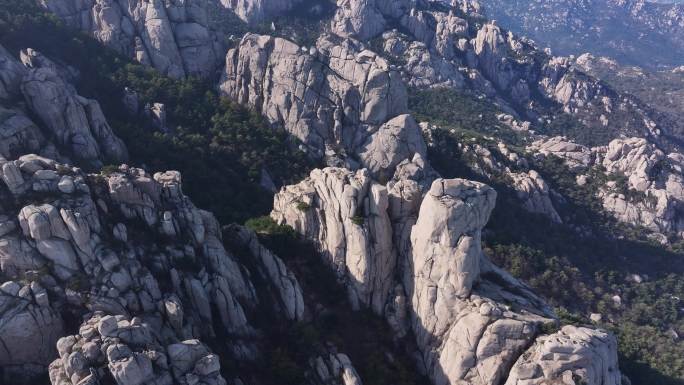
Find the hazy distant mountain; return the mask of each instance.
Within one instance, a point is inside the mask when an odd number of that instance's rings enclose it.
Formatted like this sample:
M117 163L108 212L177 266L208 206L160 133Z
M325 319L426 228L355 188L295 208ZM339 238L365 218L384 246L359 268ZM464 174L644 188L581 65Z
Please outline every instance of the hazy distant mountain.
M533 38L542 45L551 47L557 53L566 55L590 52L597 55L613 57L622 63L650 68L684 65L684 4L679 0L661 0L656 3L639 0L480 0L488 17L497 20L502 26Z

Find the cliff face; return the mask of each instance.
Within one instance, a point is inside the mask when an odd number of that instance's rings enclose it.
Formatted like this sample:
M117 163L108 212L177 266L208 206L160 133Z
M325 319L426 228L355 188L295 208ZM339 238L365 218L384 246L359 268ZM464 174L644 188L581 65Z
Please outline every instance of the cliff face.
M250 338L254 332L246 313L260 305L250 274L260 275L276 299L273 311L285 320L301 320L304 311L301 291L296 279L276 256L258 244L253 233L240 227L230 228L229 237L249 252L250 263L256 270L251 273L223 245L223 237L219 225L210 213L197 209L182 192L180 174L172 172L150 175L141 170L123 166L109 175L87 175L76 169L39 156L24 156L16 160L3 162L3 217L1 246L4 298L2 336L10 350L3 350L0 358L6 373L13 371L25 379L55 358L55 345L61 357L50 366L53 384L75 384L87 377L98 378L88 369L105 367L120 384L179 381L189 372L218 379L218 360L196 339L211 340L224 336L218 346L236 359L252 358L258 353ZM87 316L77 335L60 338L76 325L65 325L62 315ZM40 196L43 203L35 203L35 196Z
M90 0L86 1L64 0L45 0L40 2L43 7L61 18L69 25L85 32L122 54L144 64L152 66L165 75L175 78L190 76L207 77L213 74L220 65L225 49L210 24L210 14L216 5L207 0L179 1L164 2L160 0L127 2L115 0Z
M316 158L326 157L329 164L346 165L351 168L367 167L373 176L391 176L399 162L416 154L425 155L425 145L415 120L408 114L406 90L398 73L392 70L386 61L370 51L361 50L357 42L324 36L312 47L306 49L284 39L248 34L242 40L238 47L227 52L225 71L220 82L220 91L233 100L255 107L273 124L284 129L302 141Z

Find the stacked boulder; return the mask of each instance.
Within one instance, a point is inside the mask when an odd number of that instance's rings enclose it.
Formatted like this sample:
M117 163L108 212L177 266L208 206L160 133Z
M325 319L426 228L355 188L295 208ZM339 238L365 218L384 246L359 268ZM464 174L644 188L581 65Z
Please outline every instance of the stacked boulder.
M115 316L107 315L97 312L81 325L77 335L62 337L57 343L59 358L52 363L49 370L51 384L58 385L96 384L106 378L111 378L118 384L134 385L151 384L159 385L188 384L227 385L226 380L221 376L219 358L198 340L187 340L165 346L155 334L153 327L139 318L130 319L121 315Z

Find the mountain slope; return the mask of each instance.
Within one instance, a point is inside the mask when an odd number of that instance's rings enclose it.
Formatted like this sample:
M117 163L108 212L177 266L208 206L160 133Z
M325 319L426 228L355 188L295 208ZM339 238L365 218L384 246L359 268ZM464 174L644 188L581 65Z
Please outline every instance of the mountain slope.
M534 39L541 45L551 47L556 53L564 55L579 55L586 52L590 52L596 55L612 57L622 63L652 69L682 65L684 54L684 4L658 4L641 0L599 0L595 1L579 0L556 0L543 2L522 0L511 1L489 0L478 0L487 16L498 21L506 28Z

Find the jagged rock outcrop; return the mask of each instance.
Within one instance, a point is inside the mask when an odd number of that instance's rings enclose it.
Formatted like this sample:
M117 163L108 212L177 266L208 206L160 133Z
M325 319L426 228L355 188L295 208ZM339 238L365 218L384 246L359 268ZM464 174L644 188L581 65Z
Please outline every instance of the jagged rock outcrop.
M19 109L7 109L0 106L0 156L9 159L14 159L26 153L40 153L44 154L49 153L56 157L58 153L54 146L50 149L46 148L48 142L42 132L26 114Z
M621 221L646 227L653 231L684 236L684 222L681 217L684 212L684 156L679 153L672 153L667 155L646 140L639 138L615 139L607 147L594 149L608 175L618 179L608 182L600 194L603 199L604 208L615 215ZM627 179L623 184L619 183L622 176Z
M321 170L314 170L307 179L296 185L284 187L275 197L272 217L279 223L288 224L308 239L313 240L325 259L348 289L351 302L356 308L363 306L371 308L377 313L382 314L393 285L392 280L396 263L396 253L392 243L392 232L390 220L387 212L388 204L388 194L386 188L374 182L366 170L354 172L338 168L328 168Z
M411 232L412 252L410 270L403 273L412 275L412 285L406 288L411 301L411 322L428 374L437 385L458 384L462 381L472 384L495 384L506 377L508 369L538 332L539 324L551 322L549 309L537 298L510 277L491 279L504 273L492 267L480 249L480 234L494 206L496 194L492 188L480 183L456 179L452 180L437 179L423 199L417 221ZM521 288L515 291L499 286L501 282ZM501 295L513 306L503 307Z
M78 169L35 155L25 155L14 161L2 161L2 199L0 231L0 270L6 279L24 279L31 284L23 286L9 282L3 285L10 292L0 312L2 340L12 343L9 351L0 351L0 361L11 367L31 367L21 372L18 382L44 370L45 357L54 351L55 336L61 336L62 313L79 318L87 312L97 312L138 323L137 318L154 330L154 340L167 347L173 376L204 375L219 381L214 374L218 369L199 374L193 372L194 364L178 372L173 369L174 353L169 346L194 339L217 342L222 352L237 360L255 358L254 329L246 314L262 305L251 280L258 273L266 284L265 292L280 301L270 311L284 321L301 319L304 311L301 290L295 278L277 257L258 244L252 233L239 227L229 234L232 244L243 245L252 272L224 247L223 236L218 223L212 214L196 208L182 191L180 173L172 171L153 175L124 165L104 175L87 175ZM107 357L107 361L79 361L78 380L74 380L71 360L62 361L63 369L74 383L88 375L90 367L107 367L125 377L127 364L140 379L129 383L150 383L148 365L152 360L155 375L159 375L165 364L150 357L147 362L137 353L155 350L145 341L134 343L124 356ZM32 315L35 324L25 323L36 332L31 337L15 323ZM138 335L145 326L123 333ZM81 335L90 341L95 335ZM28 344L15 345L24 338Z
M99 168L105 163L115 163L127 160L128 155L126 146L113 132L107 122L97 101L80 96L67 79L68 71L41 54L29 48L20 52L23 64L0 46L0 61L7 71L3 73L3 92L9 96L4 106L0 108L0 156L9 159L15 159L24 154L38 153L44 156L61 160L72 160L78 164L90 168ZM36 116L41 120L35 122L31 120L30 115ZM24 98L25 104L20 101Z
M209 23L210 1L202 0L165 2L161 0L123 2L116 0L42 0L38 2L46 9L61 18L69 25L85 32L124 55L155 68L165 75L176 78L188 76L209 77L221 64L225 49Z
M562 219L554 207L550 192L550 188L543 178L533 169L526 173L513 173L509 174L513 180L513 186L517 193L518 197L523 203L523 207L529 212L542 214L546 216L556 223L562 223Z
M580 145L558 135L557 137L545 138L540 139L532 143L526 150L542 156L547 156L552 155L563 159L565 164L572 170L579 171L591 166L594 161L594 155L589 147Z
M320 39L315 47L307 49L280 38L247 34L238 47L229 51L226 58L226 67L220 86L222 93L237 102L255 107L273 124L281 127L302 141L316 157L332 156L350 168L367 167L374 176L392 177L394 166L417 153L424 156L426 150L417 125L407 113L407 94L399 74L391 70L387 62L372 52L360 49L357 43L350 40L338 42L325 37ZM353 159L359 157L360 165Z
M255 263L262 276L266 278L273 287L273 290L277 295L276 301L280 304L282 312L287 319L301 321L304 315L304 303L302 290L295 276L276 255L259 243L257 236L253 231L241 226L234 225L229 228L234 234L235 241L247 248L255 259Z
M96 312L79 327L79 334L62 337L57 343L59 357L49 367L51 385L97 384L103 378L110 377L118 384L134 385L151 384L189 384L224 385L228 383L221 377L219 357L211 352L209 348L198 340L187 340L172 344L166 345L159 339L153 327L142 319L135 317L131 319L122 315L114 316Z
M407 0L337 0L337 6L338 8L331 22L331 28L334 33L340 36L347 37L352 37L362 40L367 40L372 38L383 32L386 26L387 22L384 18L397 18L403 15L414 5L415 1Z
M26 285L16 281L8 281L0 285L0 339L0 366L7 378L21 378L27 373L40 371L46 367L56 355L55 343L64 334L64 325L60 314L51 308L47 290L36 281ZM6 218L2 218L2 224L0 232L4 233L12 229Z
M574 384L579 383L592 384L616 385L621 383L621 376L618 368L617 351L617 342L614 336L598 330L572 326L565 326L555 334L539 337L525 355L521 356L512 368L505 385L531 385L556 382L566 384Z

